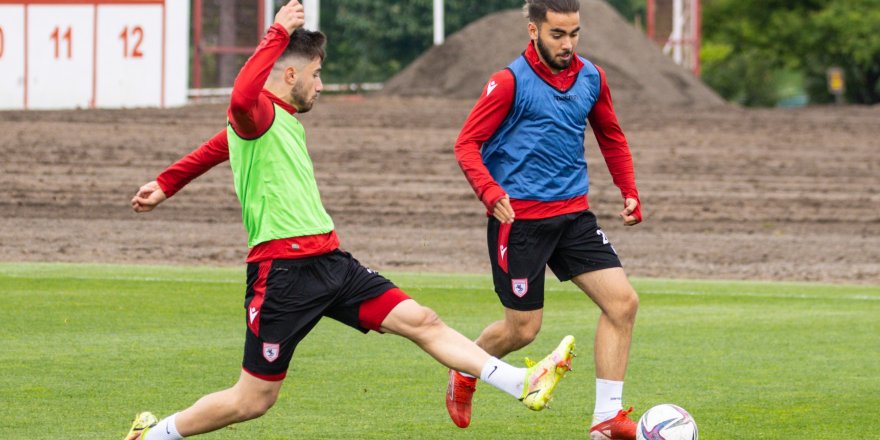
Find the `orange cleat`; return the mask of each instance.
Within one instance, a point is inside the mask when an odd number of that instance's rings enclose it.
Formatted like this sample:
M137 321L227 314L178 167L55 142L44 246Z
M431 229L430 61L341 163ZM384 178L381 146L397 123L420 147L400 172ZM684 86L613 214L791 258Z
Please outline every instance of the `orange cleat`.
M446 396L446 406L450 417L455 424L461 428L467 428L471 422L472 399L476 384L477 379L464 376L453 370L449 370L449 378Z
M632 412L633 408L631 407L627 410L620 410L616 416L610 419L601 422L595 423L590 430L590 440L636 440L637 423L629 418L628 414Z

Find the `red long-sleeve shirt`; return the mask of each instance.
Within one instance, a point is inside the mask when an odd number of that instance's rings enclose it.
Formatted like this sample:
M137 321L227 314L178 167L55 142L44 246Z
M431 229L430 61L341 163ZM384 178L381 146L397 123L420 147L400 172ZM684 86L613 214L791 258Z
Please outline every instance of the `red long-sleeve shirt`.
M235 81L228 110L229 123L240 138L256 138L262 136L273 124L275 113L275 104L291 114L297 112L294 107L263 88L275 62L288 44L290 38L285 28L278 24L273 24L251 58L245 64ZM157 177L157 182L167 197L171 197L195 178L217 165L229 159L229 147L226 130L222 130L196 149L170 166ZM325 234L273 240L256 245L249 252L247 263L280 258L301 258L326 253L340 246L335 230Z
M505 191L492 177L482 159L480 151L483 143L490 139L506 118L514 101L515 79L507 68L492 75L464 124L454 146L457 161L476 194L491 214L496 203L505 195ZM600 94L589 115L588 119L615 184L619 188L624 199L631 198L638 200L638 191L635 183L633 162L628 144L614 112L611 96L603 70L596 66L600 74ZM538 219L589 209L588 196L580 196L567 200L547 202L511 199L511 205L518 219ZM569 67L555 74L541 61L533 44L529 43L524 55L537 74L547 83L560 90L566 90L572 86L583 64L577 56L572 57L572 62ZM641 221L640 203L633 215Z

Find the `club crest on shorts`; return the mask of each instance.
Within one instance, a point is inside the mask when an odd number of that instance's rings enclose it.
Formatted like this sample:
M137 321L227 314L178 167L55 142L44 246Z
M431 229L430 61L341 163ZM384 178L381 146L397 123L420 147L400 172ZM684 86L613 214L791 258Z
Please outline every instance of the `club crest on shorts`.
M276 343L268 343L264 342L262 348L262 353L265 359L269 362L274 362L279 357L280 349L280 345Z
M512 290L514 294L521 298L522 297L527 294L528 290L528 278L518 278L511 280L512 286Z

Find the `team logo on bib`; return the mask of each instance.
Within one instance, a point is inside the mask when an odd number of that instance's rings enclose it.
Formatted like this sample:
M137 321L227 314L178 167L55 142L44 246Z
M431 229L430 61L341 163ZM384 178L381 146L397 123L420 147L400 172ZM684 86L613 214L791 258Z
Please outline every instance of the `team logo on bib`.
M512 279L512 290L514 294L521 298L528 292L528 278L520 278L518 279Z
M279 355L280 349L279 344L275 343L265 343L264 341L262 350L264 358L270 363L276 361Z

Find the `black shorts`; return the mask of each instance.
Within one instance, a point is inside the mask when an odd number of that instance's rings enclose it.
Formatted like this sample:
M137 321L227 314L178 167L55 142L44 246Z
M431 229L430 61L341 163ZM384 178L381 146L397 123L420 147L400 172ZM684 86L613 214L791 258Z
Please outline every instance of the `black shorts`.
M581 273L622 266L616 252L603 231L599 229L595 215L588 210L539 220L517 220L512 224L502 224L490 215L488 225L488 246L495 288L501 302L507 308L522 311L543 309L545 266L549 267L560 281L567 281Z
M390 291L394 293L389 300L383 300L386 314L398 303L408 297L391 282L377 273L363 266L347 252L336 250L326 254L299 259L280 259L247 264L247 286L245 302L247 328L242 366L246 372L265 380L280 380L284 378L296 346L325 315L365 333L370 329L364 326L361 305ZM379 329L377 324L368 326L375 330ZM385 315L376 318L381 322Z

